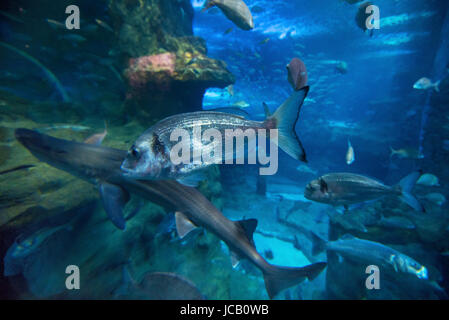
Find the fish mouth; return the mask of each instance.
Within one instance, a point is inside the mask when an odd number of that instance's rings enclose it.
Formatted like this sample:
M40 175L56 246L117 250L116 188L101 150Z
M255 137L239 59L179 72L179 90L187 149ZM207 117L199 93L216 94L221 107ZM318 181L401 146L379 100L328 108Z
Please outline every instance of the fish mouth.
M120 168L121 170L123 175L129 177L139 177L140 175L133 169L128 167L126 162L127 161L123 162Z

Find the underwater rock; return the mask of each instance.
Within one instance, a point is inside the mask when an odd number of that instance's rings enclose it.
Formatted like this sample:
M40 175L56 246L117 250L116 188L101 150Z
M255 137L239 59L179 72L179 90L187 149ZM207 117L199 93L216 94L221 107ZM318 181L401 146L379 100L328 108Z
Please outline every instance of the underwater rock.
M126 112L136 118L147 123L151 120L178 113L200 110L202 104L202 100L205 90L210 87L224 88L235 82L234 76L227 70L224 62L206 57L207 51L204 40L193 36L192 26L193 16L193 9L189 0L143 0L139 1L117 0L110 0L109 5L110 15L114 22L114 28L120 52L127 64L123 73L127 77L128 85Z

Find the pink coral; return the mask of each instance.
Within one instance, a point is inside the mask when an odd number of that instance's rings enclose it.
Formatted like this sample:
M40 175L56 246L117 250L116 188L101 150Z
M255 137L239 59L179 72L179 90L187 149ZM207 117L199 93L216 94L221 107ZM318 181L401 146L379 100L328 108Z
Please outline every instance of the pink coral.
M176 60L176 55L173 53L164 53L162 54L145 56L129 59L129 67L126 72L127 78L128 76L130 86L134 89L146 87L148 83L154 83L158 89L168 89L170 80L171 80L175 72Z

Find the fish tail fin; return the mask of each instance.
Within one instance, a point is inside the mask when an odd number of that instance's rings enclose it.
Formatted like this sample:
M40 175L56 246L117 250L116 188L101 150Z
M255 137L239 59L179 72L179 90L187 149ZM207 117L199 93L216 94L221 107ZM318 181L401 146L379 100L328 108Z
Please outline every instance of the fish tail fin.
M405 177L400 181L398 185L401 192L400 198L411 207L417 211L425 212L425 208L423 207L412 193L412 190L418 180L422 174L421 170L415 171Z
M348 147L352 147L352 145L349 138L348 137L347 143L348 141Z
M281 291L285 289L294 285L298 284L307 278L307 279L312 280L317 277L326 266L327 264L324 262L320 262L297 268L293 267L283 267L271 265L270 271L264 272L264 277L266 289L271 300Z
M390 150L391 150L390 154L390 158L394 156L394 155L398 153L398 151L394 149L390 146Z
M205 5L201 11L202 12L204 13L205 12L211 8L216 5L214 0L207 0L205 4Z
M439 80L435 83L434 88L436 92L440 92L440 88L439 88L441 80Z
M279 147L292 157L303 162L307 162L305 151L295 131L295 127L298 120L301 108L309 91L309 85L293 93L275 112L272 116L264 122L271 128L270 124L274 125L274 129L278 129L279 139L278 143Z

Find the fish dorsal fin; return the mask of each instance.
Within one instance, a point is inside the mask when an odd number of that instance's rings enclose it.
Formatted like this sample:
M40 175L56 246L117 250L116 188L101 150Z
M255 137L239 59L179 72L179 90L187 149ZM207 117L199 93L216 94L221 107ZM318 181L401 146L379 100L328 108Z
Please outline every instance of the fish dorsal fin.
M349 240L354 239L356 238L352 235L347 233L343 235L340 239L345 240Z
M264 111L266 118L272 117L271 116L272 114L271 113L268 106L264 101L263 104Z
M114 225L119 229L124 230L126 226L126 221L124 217L123 209L126 203L129 201L130 197L129 193L121 187L119 186L107 183L101 183L99 187L100 193L104 208L109 218Z
M328 191L328 186L324 179L322 178L319 179L320 187L320 191L323 193L327 193Z
M218 107L220 108L208 109L208 111L211 111L225 113L230 114L243 118L247 119L250 118L250 114L244 110L240 109L242 108L232 107Z
M205 180L206 178L205 173L202 171L196 171L183 177L177 179L178 182L186 186L193 187L197 187L201 181Z
M252 245L254 246L253 234L256 229L258 222L256 219L249 219L245 220L237 221L242 228L246 236Z
M89 144L100 146L105 138L107 134L107 124L105 120L105 129L103 133L100 133L94 134L90 136L86 139L85 138L84 143Z
M240 260L241 260L239 255L235 252L231 250L230 249L230 253L231 263L233 268L238 268L236 267L240 264Z
M182 239L188 234L197 228L197 226L191 221L181 212L177 211L175 214L175 219L177 232L179 237Z

